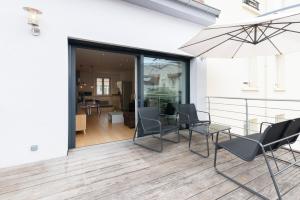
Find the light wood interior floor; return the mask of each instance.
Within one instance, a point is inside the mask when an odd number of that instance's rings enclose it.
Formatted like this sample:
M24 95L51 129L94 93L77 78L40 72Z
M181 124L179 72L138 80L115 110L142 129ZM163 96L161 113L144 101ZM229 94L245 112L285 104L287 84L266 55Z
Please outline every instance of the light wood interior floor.
M202 158L188 150L188 142L183 136L181 142L177 144L164 142L164 151L160 153L150 151L133 144L131 140L98 145L71 150L66 157L4 169L0 169L0 200L33 200L37 199L52 200L70 199L75 200L92 200L96 199L111 200L148 199L163 200L215 200L242 200L246 199L257 200L260 199L215 172L213 165L214 145L210 142L211 154L210 158ZM222 149L218 155L218 168L230 176L273 200L277 197L263 158L258 158L251 162L245 162ZM298 200L300 196L300 168L291 167L277 178L281 192L284 194L283 199L292 200ZM205 154L205 139L196 134L193 138L193 148ZM292 159L292 155L286 150L279 150L275 153L283 159ZM148 144L159 145L156 138L144 138ZM271 160L272 168L276 169L275 164ZM280 168L286 165L280 162ZM187 137L187 132L180 132ZM173 140L176 135L169 135Z
M102 112L99 118L96 112L89 116L87 116L87 128L86 133L85 135L83 131L78 131L76 134L76 148L81 147L111 142L130 139L132 138L134 133L134 129L131 129L126 126L122 123L118 123L112 124L108 121L108 116L107 112Z

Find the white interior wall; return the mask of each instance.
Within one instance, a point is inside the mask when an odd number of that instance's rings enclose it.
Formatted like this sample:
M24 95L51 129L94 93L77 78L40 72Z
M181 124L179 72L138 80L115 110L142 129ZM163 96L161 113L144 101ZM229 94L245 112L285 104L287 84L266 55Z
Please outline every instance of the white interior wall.
M29 0L6 0L4 6L0 6L0 18L6 20L1 20L0 47L1 62L0 73L0 87L2 94L0 105L1 134L2 138L0 142L0 167L4 167L67 155L68 146L68 37L78 38L92 41L109 43L172 53L182 53L178 48L200 30L199 25L149 10L118 0L53 0L49 1ZM40 9L43 13L40 21L41 35L37 37L31 36L30 27L27 23L27 14L21 7L30 6ZM39 150L35 152L30 151L30 145L39 145Z

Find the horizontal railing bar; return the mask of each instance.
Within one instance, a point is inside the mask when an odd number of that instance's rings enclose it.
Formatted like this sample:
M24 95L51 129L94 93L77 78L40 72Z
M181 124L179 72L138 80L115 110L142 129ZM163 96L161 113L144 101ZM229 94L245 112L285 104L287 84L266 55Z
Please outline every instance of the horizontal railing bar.
M229 97L213 96L207 96L207 98L214 99L228 99L243 100L247 100L262 101L283 101L296 102L300 102L300 100L298 99L272 99L256 98L245 98L233 97Z
M270 109L276 110L291 111L300 112L300 110L295 109L283 108L272 107L258 106L250 106L250 105L247 107L255 108ZM220 103L214 102L210 102L212 104L224 105L237 106L245 107L245 105L235 104ZM209 103L209 102L205 102L208 103Z
M289 111L293 111L300 112L300 110L293 109L283 108L270 107L256 106L249 106L247 107L260 108L269 109L280 110Z
M214 121L211 121L217 123L215 124L225 125L223 126L228 126L240 129L244 130L245 128L233 125L230 125L218 122ZM249 129L249 131L258 132L256 133L260 132L257 130L253 130Z
M239 114L243 114L244 116L245 112L242 112L232 111L219 109L211 108L211 110L219 111L226 112L235 113Z
M220 103L214 102L210 102L212 104L226 105L238 106L245 107L245 105L236 104L232 104ZM209 103L209 102L205 102L208 103Z
M274 119L276 119L276 117L274 117L263 115L253 114L249 113L249 115L254 116L267 118Z
M211 113L211 116L217 117L221 118L234 120L244 122L246 121L244 120L234 118L224 117L216 115L212 115Z
M212 108L209 110L216 111L227 112L232 113L241 114L245 115L247 113L243 112L232 111L219 109ZM248 113L250 115L254 116L267 118L276 119L276 117L274 117L263 115L254 114Z

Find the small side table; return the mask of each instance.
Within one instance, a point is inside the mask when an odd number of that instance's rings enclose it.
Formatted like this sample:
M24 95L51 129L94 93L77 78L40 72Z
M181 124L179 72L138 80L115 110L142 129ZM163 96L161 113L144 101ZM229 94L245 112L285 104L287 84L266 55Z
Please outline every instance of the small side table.
M76 131L84 131L84 134L86 134L86 114L76 114Z
M226 131L230 132L231 127L218 124L210 123L212 124L204 124L192 127L189 130L189 150L192 152L205 158L209 157L209 145L208 138L214 134ZM192 134L194 132L198 133L206 137L207 149L207 155L200 154L200 153L193 150L192 150L191 146ZM231 140L231 137L230 138Z

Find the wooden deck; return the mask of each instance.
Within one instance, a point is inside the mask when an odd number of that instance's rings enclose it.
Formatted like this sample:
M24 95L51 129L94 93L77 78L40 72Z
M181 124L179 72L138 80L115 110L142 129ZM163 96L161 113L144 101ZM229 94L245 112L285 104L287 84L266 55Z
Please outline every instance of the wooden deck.
M202 158L188 151L187 140L183 137L181 143L177 144L165 142L163 153L156 153L134 145L129 141L118 142L87 147L71 151L68 157L56 159L0 170L0 199L7 200L12 199L23 200L42 199L46 200L77 199L144 199L188 199L192 200L233 199L239 200L244 199L260 199L215 173L213 166L213 145L211 144L212 155L208 159ZM219 168L226 173L272 199L276 199L276 194L270 179L264 160L260 158L250 163L246 163L224 151L220 151L218 158ZM300 199L300 168L291 168L277 178L281 190L284 194L284 199ZM286 160L292 158L287 150L280 150L275 153ZM201 144L194 147L204 152L205 145ZM204 142L200 137L195 137L193 141ZM152 137L149 142L155 141Z

